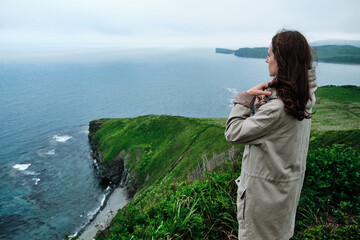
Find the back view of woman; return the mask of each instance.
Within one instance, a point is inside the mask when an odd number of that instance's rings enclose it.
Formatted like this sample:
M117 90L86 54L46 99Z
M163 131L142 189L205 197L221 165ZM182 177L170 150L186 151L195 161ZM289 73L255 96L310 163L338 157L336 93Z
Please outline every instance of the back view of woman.
M317 87L315 80L315 71L312 67L312 61L311 50L304 36L297 31L291 31L283 30L275 35L269 48L267 61L270 75L275 78L267 84L263 83L237 95L234 101L234 106L231 112L226 125L225 136L228 141L246 145L242 161L241 175L236 181L238 186L237 199L237 217L239 225L239 239L267 239L271 240L280 239L290 239L293 235L297 205L299 200L304 178L309 140L311 120L311 109L315 101L314 93Z

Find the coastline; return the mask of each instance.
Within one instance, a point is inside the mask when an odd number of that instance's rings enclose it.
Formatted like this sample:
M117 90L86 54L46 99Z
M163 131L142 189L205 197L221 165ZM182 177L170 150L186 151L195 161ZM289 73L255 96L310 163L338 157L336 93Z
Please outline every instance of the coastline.
M110 223L115 216L119 209L123 208L130 200L126 186L127 176L123 161L116 162L117 165L122 167L116 169L114 173L109 177L108 173L112 173L112 169L106 168L102 170L97 161L101 162L101 156L98 151L98 147L92 140L95 132L99 130L103 122L95 120L89 123L89 130L88 137L90 145L92 150L91 155L94 160L93 163L94 168L97 172L97 174L101 179L101 181L109 181L105 183L110 191L106 193L100 207L96 211L96 212L90 219L82 228L81 226L81 230L74 234L68 237L77 237L81 240L90 240L95 239L97 232L105 229ZM102 176L101 172L106 174ZM119 177L111 178L115 176L121 176Z
M122 208L130 201L127 196L126 188L122 187L117 187L107 196L110 196L106 199L102 209L99 210L92 221L87 224L77 235L78 235L79 240L93 240L95 236L98 231L106 228L110 223L113 218L116 214L118 210Z

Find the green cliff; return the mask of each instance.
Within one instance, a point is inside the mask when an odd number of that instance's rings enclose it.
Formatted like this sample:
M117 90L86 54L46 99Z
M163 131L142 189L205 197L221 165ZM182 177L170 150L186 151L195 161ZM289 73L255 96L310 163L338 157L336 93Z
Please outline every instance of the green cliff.
M355 46L347 45L325 45L321 46L312 46L313 52L313 58L320 62L331 63L356 64L360 64L360 48ZM264 47L258 47L256 48L240 48L237 50L223 49L223 48L218 51L218 47L216 50L217 53L225 53L229 54L233 52L234 55L239 57L254 58L260 58L265 59L267 56L267 52L268 48Z
M254 58L259 58L266 59L268 55L267 50L268 52L268 48L263 47L260 47L256 48L239 48L239 49L234 51L234 55L239 57Z
M96 234L98 239L236 239L237 233L236 208L236 185L234 181L240 173L242 147L228 143L224 138L224 127L226 119L204 119L158 115L148 115L135 118L93 120L90 124L89 138L97 160L99 171L106 182L124 183L134 198L127 206L121 209L106 229ZM339 87L329 86L319 88L317 93L318 103L314 106L313 127L311 134L306 176L297 215L295 239L357 239L360 235L360 195L360 152L359 147L360 131L360 88L352 86Z
M119 119L101 119L90 122L90 140L94 155L98 163L100 175L106 183L112 182L116 184L120 183L123 178L127 176L127 186L131 195L138 194L158 183L167 184L188 179L194 180L199 178L199 171L205 162L208 168L212 169L229 159L229 154L234 154L239 157L240 146L234 146L226 141L224 137L224 120L199 119L174 116L156 115L148 115L135 118ZM122 173L125 167L127 171L126 175Z
M229 54L234 54L234 50L227 49L223 48L216 48L215 51L216 53Z

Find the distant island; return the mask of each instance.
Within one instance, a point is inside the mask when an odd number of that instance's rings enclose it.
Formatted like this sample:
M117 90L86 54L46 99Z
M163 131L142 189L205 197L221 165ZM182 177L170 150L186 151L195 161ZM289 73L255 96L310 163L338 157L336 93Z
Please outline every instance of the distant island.
M322 46L312 46L314 54L314 59L320 62L331 63L356 64L360 64L360 47L356 47L351 45L324 45ZM237 50L233 50L222 48L216 48L216 53L227 54L233 54L238 57L255 58L267 58L267 53L268 47L257 47L255 48L240 48Z

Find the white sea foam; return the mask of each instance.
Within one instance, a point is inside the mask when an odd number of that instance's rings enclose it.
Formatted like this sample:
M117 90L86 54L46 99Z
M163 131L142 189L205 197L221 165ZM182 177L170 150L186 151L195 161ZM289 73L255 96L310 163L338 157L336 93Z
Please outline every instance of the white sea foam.
M85 229L78 238L82 239L94 239L94 237L99 229L103 229L105 227L109 225L109 223L119 209L126 205L127 201L124 194L124 189L120 188L118 188L113 191L111 195L108 199L106 205L102 210L102 211L97 214L95 218L88 222Z
M23 171L27 169L31 164L30 163L28 164L16 164L12 167L15 169L19 169L17 170Z
M93 219L95 214L100 210L100 207L99 207L94 210L89 212L87 215L89 218L89 220L92 220Z
M229 106L228 104L229 108L232 108L234 105L233 100L234 102L234 98L232 98L228 99Z
M71 234L68 236L69 238L70 239L77 236L78 233L76 232L72 234Z
M54 155L55 154L55 150L51 150L47 152L44 154L50 155Z
M33 176L40 175L40 173L36 173L35 171L29 171L27 170L23 172L25 175L29 175Z
M103 204L104 204L106 199L106 195L104 195L101 202L101 206L103 206Z
M32 178L33 182L34 181L36 182L33 184L38 185L38 183L40 180L40 178Z
M106 199L106 197L108 193L104 194L102 199L101 202L100 206L98 207L94 210L88 213L87 215L89 218L89 220L92 220L95 216L100 210L104 204Z
M65 142L72 138L72 136L64 135L54 135L53 138L54 139L58 142Z
M227 90L231 93L236 95L238 92L235 88L226 88L225 86L226 91Z
M96 160L94 158L93 163L96 169L98 169L98 164Z

